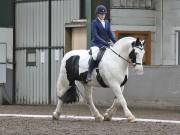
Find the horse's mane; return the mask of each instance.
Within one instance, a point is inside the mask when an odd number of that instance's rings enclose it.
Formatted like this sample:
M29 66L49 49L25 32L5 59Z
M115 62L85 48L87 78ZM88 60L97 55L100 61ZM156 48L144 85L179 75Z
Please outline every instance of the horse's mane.
M120 39L115 43L115 47L117 45L122 45L126 43L126 44L129 43L133 43L131 42L136 41L136 38L132 37L125 37Z
M120 39L114 44L113 49L120 53L123 53L121 51L125 49L126 47L127 49L131 47L130 45L131 45L133 41L136 41L136 38L132 37L125 37Z

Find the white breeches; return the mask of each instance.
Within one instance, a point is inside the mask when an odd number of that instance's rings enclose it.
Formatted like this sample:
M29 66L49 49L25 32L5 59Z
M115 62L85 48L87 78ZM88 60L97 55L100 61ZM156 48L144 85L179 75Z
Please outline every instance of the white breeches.
M92 56L93 60L96 60L97 59L98 51L99 53L99 48L95 46L93 46L92 48L91 46Z

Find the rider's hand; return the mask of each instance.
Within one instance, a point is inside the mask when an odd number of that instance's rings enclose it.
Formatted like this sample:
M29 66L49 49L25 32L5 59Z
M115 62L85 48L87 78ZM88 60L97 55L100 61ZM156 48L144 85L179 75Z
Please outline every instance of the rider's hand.
M108 46L112 46L111 47L115 44L111 41L107 43L110 45Z

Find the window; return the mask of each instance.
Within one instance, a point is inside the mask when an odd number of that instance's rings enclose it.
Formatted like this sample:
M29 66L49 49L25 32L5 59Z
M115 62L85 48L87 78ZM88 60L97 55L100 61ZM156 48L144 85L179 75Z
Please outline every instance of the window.
M154 0L111 0L111 8L124 8L139 9L153 9L153 6L152 1Z
M150 65L151 63L151 32L146 32L130 31L115 31L116 38L119 39L120 39L124 37L131 36L137 38L137 37L141 39L139 40L145 40L145 54L143 60L143 64L146 65Z
M26 66L36 66L36 50L34 49L28 49L30 50L26 50Z

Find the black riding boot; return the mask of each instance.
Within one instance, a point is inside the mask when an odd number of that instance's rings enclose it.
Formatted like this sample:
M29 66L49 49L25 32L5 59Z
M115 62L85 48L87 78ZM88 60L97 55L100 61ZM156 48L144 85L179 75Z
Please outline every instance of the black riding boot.
M88 73L86 78L86 82L91 81L91 77L93 70L96 66L96 60L95 62L91 56L89 63Z

